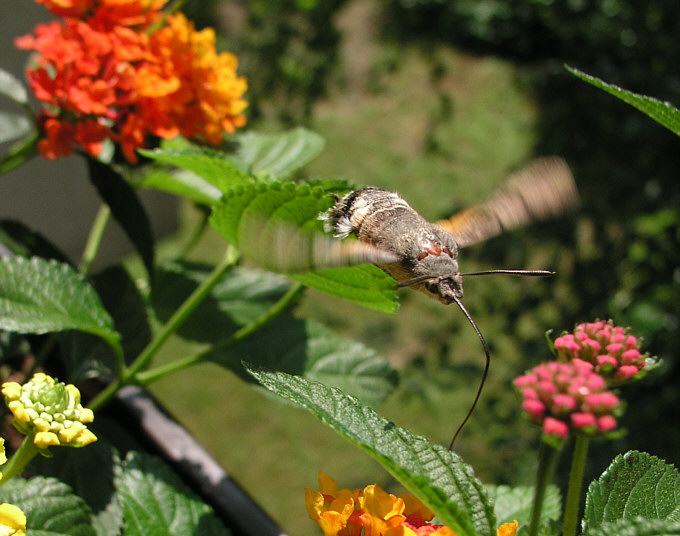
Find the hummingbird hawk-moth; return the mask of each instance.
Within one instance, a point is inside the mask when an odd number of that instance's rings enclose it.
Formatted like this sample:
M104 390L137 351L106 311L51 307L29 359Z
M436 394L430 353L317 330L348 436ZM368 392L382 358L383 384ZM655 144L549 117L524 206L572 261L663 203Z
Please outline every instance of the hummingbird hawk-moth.
M336 204L322 216L326 230L339 239L355 234L360 242L381 252L391 253L396 260L390 262L372 261L402 286L410 286L431 296L447 305L463 297L463 284L457 261L458 250L529 222L560 214L575 204L579 197L569 168L561 158L551 157L536 160L515 174L485 202L467 209L448 219L432 223L427 221L396 193L370 187L352 192L336 200ZM546 275L545 271L519 271L507 270L498 272L531 275Z
M373 187L353 191L341 197L336 196L334 206L319 216L325 223L325 231L333 233L335 239L325 235L306 235L282 226L277 227L274 235L261 232L261 227L252 226L248 238L243 241L256 256L260 264L278 271L289 272L315 268L367 263L373 263L396 280L401 287L407 286L425 293L445 304L456 303L468 319L482 343L486 356L486 364L480 385L471 408L452 439L450 448L476 407L489 368L490 354L488 346L478 327L463 304L463 276L496 273L515 275L543 276L553 274L545 270L494 270L472 274L461 274L458 264L459 250L533 221L559 215L577 204L578 196L573 177L565 161L557 156L536 159L513 175L484 202L466 209L450 218L432 223L427 221L396 193ZM355 235L359 240L340 240ZM262 248L254 246L264 242L266 246Z

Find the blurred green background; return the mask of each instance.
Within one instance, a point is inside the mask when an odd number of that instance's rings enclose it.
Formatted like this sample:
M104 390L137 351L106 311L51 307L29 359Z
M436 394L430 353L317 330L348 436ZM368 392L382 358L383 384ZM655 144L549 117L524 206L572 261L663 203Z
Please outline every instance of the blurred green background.
M577 322L610 317L645 338L645 348L665 360L659 373L623 393L629 405L623 423L630 433L619 441L591 446L590 478L600 473L615 453L634 447L678 464L680 441L676 412L680 398L677 362L680 270L679 201L680 140L637 111L574 78L562 68L565 63L633 91L680 104L680 4L672 1L598 0L453 0L216 1L192 0L186 10L199 24L217 27L223 48L236 53L250 87L249 129L271 132L302 124L320 133L328 142L322 155L304 170L307 176L344 177L359 185L373 185L396 190L427 218L436 219L484 198L510 172L537 155L560 154L571 164L582 195L582 205L577 213L501 237L462 252L460 262L463 272L486 268L547 268L559 274L550 280L492 277L467 280L465 302L493 349L491 374L479 407L455 448L486 482L532 484L537 432L520 418L511 379L549 356L543 332L569 330ZM373 482L396 489L382 469L309 415L286 406L211 364L154 384L152 391L291 535L319 534L318 528L305 515L303 486L315 486L317 471L329 472L344 487L361 487ZM470 404L483 366L483 351L461 312L404 289L399 313L390 317L308 291L297 313L315 317L379 350L402 372L400 387L380 412L400 425L446 445ZM221 254L221 240L209 233L196 253L197 260ZM184 205L180 220L188 225L198 216ZM162 358L183 354L178 340Z

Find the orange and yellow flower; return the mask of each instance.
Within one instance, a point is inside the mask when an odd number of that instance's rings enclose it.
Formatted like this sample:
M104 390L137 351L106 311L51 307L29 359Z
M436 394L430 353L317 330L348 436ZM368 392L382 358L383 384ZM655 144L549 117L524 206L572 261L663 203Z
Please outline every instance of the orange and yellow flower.
M192 23L181 14L165 16L161 10L167 0L38 0L64 20L37 25L33 33L16 39L16 46L37 53L26 75L36 97L45 105L40 117L42 137L38 147L46 158L53 159L71 154L78 146L92 156L99 156L107 139L119 144L127 162L137 162L136 149L147 146L155 138L168 139L181 134L217 146L224 135L245 124L243 112L247 105L242 97L247 88L246 79L237 75L237 58L229 53L218 53L215 48L215 32L209 28L198 32Z
M448 527L431 522L435 515L421 501L410 495L395 496L384 491L378 485L373 484L357 490L339 489L336 481L324 473L318 473L320 492L305 488L306 507L309 517L319 525L325 536L456 536ZM518 528L518 521L502 524L497 532L497 536L515 536Z

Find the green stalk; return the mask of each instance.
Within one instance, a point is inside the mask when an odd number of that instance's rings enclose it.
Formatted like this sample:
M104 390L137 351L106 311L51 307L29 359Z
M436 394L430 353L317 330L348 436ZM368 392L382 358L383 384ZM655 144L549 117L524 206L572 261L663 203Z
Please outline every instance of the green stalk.
M546 491L549 484L552 479L557 459L558 459L559 449L546 443L541 441L539 453L539 461L534 492L533 505L529 529L529 536L537 536L540 523L544 500Z
M577 532L579 512L580 506L581 492L589 442L589 438L583 435L577 435L574 450L566 499L563 528L563 536L575 536Z
M220 280L226 271L233 267L240 255L234 248L229 247L222 261L216 266L208 277L183 303L166 323L159 332L128 368L124 370L120 377L97 395L87 406L94 411L115 394L119 388L132 383L137 383L137 374L146 367L167 340L188 318L195 309L207 296Z
M84 275L88 274L101 244L104 232L110 219L111 212L108 205L102 204L99 209L89 235L83 254L79 269L80 273Z
M3 468L1 477L0 478L0 486L5 483L14 476L22 471L26 466L39 452L39 448L34 444L32 435L31 437L25 437L22 443L15 453L10 458L7 463Z
M215 344L200 352L172 362L166 365L158 367L148 371L140 372L137 376L137 382L143 386L154 381L161 377L201 362L208 355L214 352L225 348L243 339L266 324L273 318L282 312L293 300L300 292L304 288L302 284L298 283L293 286L274 304L264 313L252 322L244 326L235 332L229 337Z

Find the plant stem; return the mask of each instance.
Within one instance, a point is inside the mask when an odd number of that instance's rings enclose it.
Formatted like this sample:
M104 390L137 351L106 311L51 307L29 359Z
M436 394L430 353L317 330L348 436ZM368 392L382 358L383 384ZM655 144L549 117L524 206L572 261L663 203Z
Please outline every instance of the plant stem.
M229 247L222 261L216 266L208 277L181 305L153 339L129 367L123 371L119 378L114 381L97 395L90 403L88 407L93 410L98 408L116 393L118 389L131 383L138 383L137 375L152 359L167 340L188 318L198 305L202 302L223 276L238 260L239 254L234 248Z
M252 322L244 326L235 332L229 337L215 344L200 352L172 362L168 364L148 371L140 372L137 376L137 382L143 386L154 381L161 377L187 367L201 362L208 355L214 352L225 348L246 337L267 323L273 318L282 312L300 292L303 288L302 284L298 283L293 286L274 304L264 313Z
M101 244L102 238L110 217L111 212L108 204L102 204L99 209L89 235L83 254L79 269L80 273L84 275L88 274Z
M33 441L33 437L25 437L22 443L15 453L10 458L7 463L3 468L1 477L0 478L0 486L2 485L14 476L22 471L31 460L35 457L39 450Z
M577 435L574 450L566 499L563 528L563 536L575 536L577 531L581 492L589 442L589 438L582 435Z
M539 455L539 461L534 492L533 505L529 529L529 536L537 536L540 523L544 499L547 487L552 478L559 452L559 448L549 445L541 440Z

